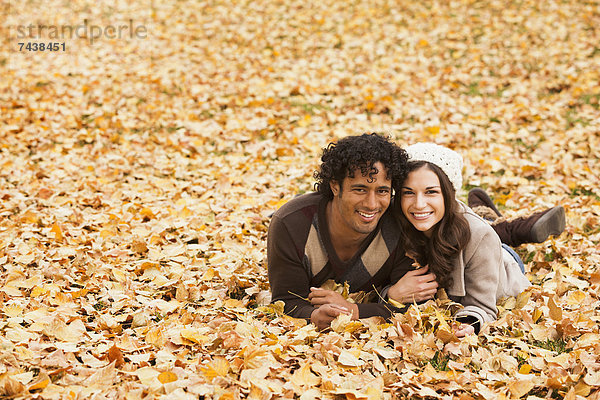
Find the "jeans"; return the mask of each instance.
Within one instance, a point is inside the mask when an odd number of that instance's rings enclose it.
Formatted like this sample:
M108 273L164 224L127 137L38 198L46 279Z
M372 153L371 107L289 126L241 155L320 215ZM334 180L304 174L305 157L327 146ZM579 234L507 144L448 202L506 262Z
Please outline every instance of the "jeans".
M502 247L515 259L519 266L522 272L525 273L524 263L523 262L517 253L509 246L503 243L502 242Z

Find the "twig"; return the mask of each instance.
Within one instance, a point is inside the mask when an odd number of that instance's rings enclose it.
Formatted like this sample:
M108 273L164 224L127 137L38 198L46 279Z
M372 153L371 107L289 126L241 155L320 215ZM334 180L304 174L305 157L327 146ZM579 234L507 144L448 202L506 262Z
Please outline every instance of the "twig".
M288 293L298 297L299 298L309 302L310 300L307 298L305 298L293 292L289 291L288 292Z

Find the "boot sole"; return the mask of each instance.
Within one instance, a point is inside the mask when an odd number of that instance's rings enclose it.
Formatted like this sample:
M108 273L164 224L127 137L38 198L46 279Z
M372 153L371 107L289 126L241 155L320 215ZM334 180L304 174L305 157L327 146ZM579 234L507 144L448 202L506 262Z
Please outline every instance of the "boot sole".
M564 231L566 223L565 212L564 208L562 206L558 206L551 209L538 220L534 224L531 229L531 234L536 243L543 243L550 235L559 235Z

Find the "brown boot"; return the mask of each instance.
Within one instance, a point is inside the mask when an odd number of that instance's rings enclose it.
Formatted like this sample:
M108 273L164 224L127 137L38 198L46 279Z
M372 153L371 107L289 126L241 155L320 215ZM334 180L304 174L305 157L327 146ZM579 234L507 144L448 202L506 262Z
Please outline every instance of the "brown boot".
M558 235L563 232L566 223L565 216L565 209L561 206L557 206L542 212L535 213L528 217L523 217L510 221L502 221L492 225L494 229L500 237L501 241L513 247L516 247L524 243L541 243L547 239L550 235Z
M483 189L479 188L474 188L469 191L468 196L468 206L479 215L483 218L487 220L493 221L502 216L487 193Z

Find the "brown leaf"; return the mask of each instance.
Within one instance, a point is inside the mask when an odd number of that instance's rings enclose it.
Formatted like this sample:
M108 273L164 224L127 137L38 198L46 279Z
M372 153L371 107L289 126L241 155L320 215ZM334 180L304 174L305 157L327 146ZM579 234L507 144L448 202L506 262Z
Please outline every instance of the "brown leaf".
M25 386L11 377L9 374L5 373L0 375L0 394L4 396L15 396L25 391Z
M549 310L550 316L553 320L557 321L561 321L562 319L562 309L557 305L556 301L557 297L553 296L548 298L548 303L547 303Z
M114 362L116 369L120 367L125 363L123 354L119 348L115 345L114 345L107 351L106 356L110 362Z

